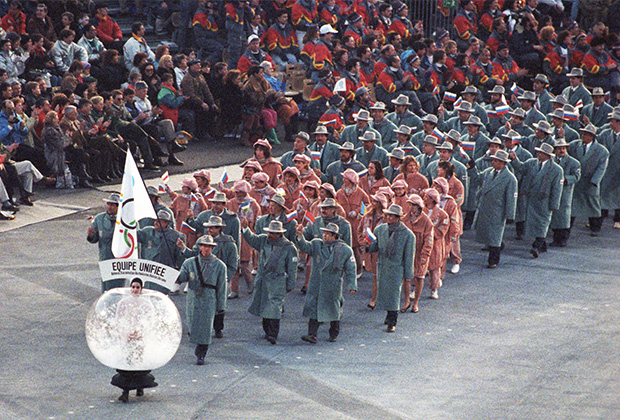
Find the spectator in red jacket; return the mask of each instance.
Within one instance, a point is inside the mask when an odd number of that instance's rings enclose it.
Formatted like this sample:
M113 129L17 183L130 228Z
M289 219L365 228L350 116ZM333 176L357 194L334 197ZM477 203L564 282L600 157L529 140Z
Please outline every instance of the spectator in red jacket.
M0 26L4 31L9 32L13 32L19 34L26 34L26 15L22 12L22 8L21 3L17 0L12 0L10 4L10 8L7 14L2 18L0 22Z
M103 2L96 7L95 16L93 23L97 31L97 36L108 49L115 49L120 52L123 45L122 41L123 37L120 27L112 18L108 16L108 8Z

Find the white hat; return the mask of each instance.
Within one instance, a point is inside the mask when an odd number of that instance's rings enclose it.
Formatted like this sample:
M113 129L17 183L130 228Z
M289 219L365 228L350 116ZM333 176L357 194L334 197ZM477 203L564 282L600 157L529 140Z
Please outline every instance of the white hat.
M320 29L319 33L322 35L330 33L335 33L333 34L339 33L329 24L325 24L320 27Z

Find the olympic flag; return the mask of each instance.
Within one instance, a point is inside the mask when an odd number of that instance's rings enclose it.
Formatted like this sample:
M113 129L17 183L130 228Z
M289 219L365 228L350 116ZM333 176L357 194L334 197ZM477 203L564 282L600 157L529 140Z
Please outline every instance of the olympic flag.
M112 242L112 252L117 259L138 259L137 229L139 220L148 217L155 219L156 215L153 207L151 203L145 186L131 153L128 148L125 164L121 191L121 195Z

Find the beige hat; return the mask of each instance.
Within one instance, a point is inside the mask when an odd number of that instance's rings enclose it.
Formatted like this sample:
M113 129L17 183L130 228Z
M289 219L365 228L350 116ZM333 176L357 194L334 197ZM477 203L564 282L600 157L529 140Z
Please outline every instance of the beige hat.
M524 91L522 95L517 98L519 100L525 100L533 102L535 102L537 98L535 92L529 91Z
M121 196L117 193L112 193L109 197L108 199L103 199L104 202L109 203L115 204L119 205Z
M168 221L168 222L172 221L172 215L169 211L162 209L157 212L157 218L160 220Z
M594 87L592 91L591 96L607 96L609 92L604 92L604 90L600 87Z
M562 95L558 95L549 101L552 103L561 104L562 106L567 104L568 102L566 98Z
M204 245L213 247L217 246L217 243L215 243L212 236L210 235L202 235L196 242L196 244L200 246L200 245Z
M453 109L456 111L468 112L470 113L474 111L473 107L471 103L466 101L462 101L458 106Z
M422 122L428 122L433 124L436 125L438 124L438 119L436 115L432 114L428 114L424 116L421 119Z
M318 205L318 207L337 207L337 203L336 202L333 198L326 198L323 202Z
M329 223L324 227L319 229L322 231L327 232L329 232L338 235L339 233L339 227L337 224L333 223Z
M391 151L393 152L388 153L388 157L393 157L400 160L404 160L405 156L405 152L401 149L399 148L395 148Z
M472 125L483 126L483 124L479 117L474 115L470 115L469 119L466 121L462 123L465 125Z
M409 99L408 96L404 95L405 94L400 94L397 98L392 100L391 103L397 105L410 105Z
M360 137L358 137L358 139L364 142L365 141L373 141L373 142L377 140L375 133L372 131L367 131Z
M379 110L386 111L386 108L385 103L381 102L376 102L372 107L371 105L370 110Z
M423 143L433 144L431 145L437 146L439 145L438 140L436 137L430 135L426 135L423 141Z
M358 112L358 113L354 115L354 120L369 121L371 120L369 112L366 110L363 109Z
M489 94L497 94L504 95L505 93L505 89L503 86L499 85L495 85L491 91L489 91Z
M388 209L384 210L384 214L389 214L394 215L400 217L402 217L403 213L401 206L400 206L396 204L392 204Z
M445 142L438 146L437 145L437 149L442 150L448 150L453 151L453 146L450 142L446 141Z
M341 146L338 148L341 150L343 150L355 152L355 148L352 142L346 142ZM373 135L374 137L374 133L372 133Z
M550 134L554 131L549 122L545 121L546 120L541 120L541 121L537 123L533 123L532 126L536 129L538 129L546 133L546 134Z
M209 201L214 202L221 202L225 203L228 201L225 194L222 192L216 192L213 197L214 198L209 199Z
M448 138L453 140L457 142L461 142L461 137L460 133L456 130L455 129L451 129L446 135L446 139Z
M276 194L271 197L267 199L267 200L275 203L279 205L283 208L285 208L285 199L280 195Z
M501 139L497 137L494 137L490 139L489 144L495 144L502 145L502 143Z
M573 67L573 68L570 73L569 73L565 76L570 77L583 77L583 69L579 67Z
M286 231L287 230L283 228L282 222L277 220L274 220L270 222L269 226L262 229L266 232L275 233L285 233Z
M590 123L585 127L580 129L581 132L584 132L592 134L592 135L596 136L597 132L597 127Z
M211 216L208 221L208 222L203 223L204 228L205 227L224 227L225 225L221 217L217 216Z
M552 145L548 143L542 143L539 147L535 147L535 151L544 153L552 157L555 156L554 151L554 149Z
M509 112L510 115L518 117L518 118L525 119L527 114L526 113L522 108L517 108L512 111Z
M405 125L401 125L401 126L393 130L396 133L403 134L409 136L411 135L411 128Z
M318 125L313 133L315 135L320 134L327 135L329 134L326 126L322 125Z
M546 85L550 84L549 83L549 81L546 75L542 74L537 74L534 79L534 81L538 81Z
M491 158L499 160L506 163L509 161L509 155L507 151L503 150L498 150L495 154L491 156Z
M556 139L553 146L556 147L567 147L570 145L566 142L565 138L560 138Z

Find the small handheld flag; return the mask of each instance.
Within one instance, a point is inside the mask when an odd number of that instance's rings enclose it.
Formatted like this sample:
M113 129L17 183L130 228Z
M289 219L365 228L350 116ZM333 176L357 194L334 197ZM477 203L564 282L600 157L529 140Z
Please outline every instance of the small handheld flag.
M346 83L346 79L344 78L342 78L338 80L334 86L334 93L342 92L346 92L347 90Z
M167 170L161 177L161 178L165 185L166 184L169 182L169 173Z
M305 213L304 216L304 220L308 221L308 223L313 224L314 224L315 220L314 214L313 216L308 209Z
M158 192L160 193L164 193L165 191L165 190L164 186L160 184L158 187Z
M205 199L206 198L208 198L215 195L216 191L216 190L212 188L211 190L204 194Z
M444 134L437 128L435 128L431 134L434 137L441 141L445 140L444 139Z
M194 193L191 193L190 196L190 201L193 202L198 202L199 200L198 196Z
M577 108L578 109L583 107L584 105L582 100L581 99L575 104L575 108Z
M452 92L446 91L444 94L443 100L446 101L451 102L455 102L457 98L456 94Z
M372 243L376 241L376 237L371 230L370 227L367 227L365 231L365 236L368 241Z
M461 148L465 151L473 151L475 147L475 142L464 142L461 144Z
M286 216L286 221L285 223L291 222L292 220L296 218L298 214L296 210L293 211L293 212L287 215Z
M306 199L306 197L302 190L300 188L299 193L299 197L302 198Z
M367 210L366 206L364 202L362 202L360 212L361 215L365 215L367 211Z
M518 87L517 87L516 83L513 83L513 84L510 89L511 89L512 94L515 94L516 95L518 91Z
M321 152L319 151L312 151L311 153L313 161L314 160L319 161L321 157Z
M457 102L454 102L453 106L456 107L460 106L463 100L462 97L459 98L455 101Z
M191 226L185 222L182 222L181 231L183 232L192 233L196 233L196 229Z
M229 179L226 169L222 175L221 182L225 184L226 183L227 183Z
M434 87L433 91L433 95L435 96L439 95L439 87L438 85Z
M577 121L579 116L578 111L573 112L567 111L565 111L564 114L565 119L566 119L570 121Z
M496 108L496 113L499 115L504 115L509 113L510 108L506 105L503 105Z
M239 210L245 212L249 211L250 207L250 201L246 201L239 206Z

